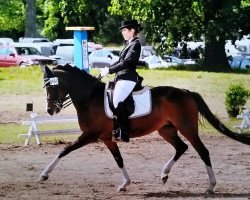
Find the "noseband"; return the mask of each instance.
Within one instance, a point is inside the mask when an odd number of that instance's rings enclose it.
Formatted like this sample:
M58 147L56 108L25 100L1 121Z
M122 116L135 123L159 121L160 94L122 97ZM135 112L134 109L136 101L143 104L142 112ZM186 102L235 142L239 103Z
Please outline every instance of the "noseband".
M72 102L72 101L69 95L67 95L64 99L60 98L59 93L59 82L57 77L52 77L54 78L45 78L44 80L44 84L43 88L47 88L52 87L52 88L54 92L53 98L48 98L48 94L46 99L52 101L55 107L60 109L68 107Z

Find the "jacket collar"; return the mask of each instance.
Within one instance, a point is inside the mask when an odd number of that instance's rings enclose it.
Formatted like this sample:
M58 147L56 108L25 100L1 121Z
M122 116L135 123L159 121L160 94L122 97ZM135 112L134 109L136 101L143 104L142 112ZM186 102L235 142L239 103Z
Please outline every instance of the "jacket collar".
M131 42L136 40L137 39L139 38L137 36L133 38L127 42L128 44L131 43Z
M120 53L120 55L121 55L134 43L132 42L138 39L138 37L134 37L131 41L126 43L126 45L122 50Z

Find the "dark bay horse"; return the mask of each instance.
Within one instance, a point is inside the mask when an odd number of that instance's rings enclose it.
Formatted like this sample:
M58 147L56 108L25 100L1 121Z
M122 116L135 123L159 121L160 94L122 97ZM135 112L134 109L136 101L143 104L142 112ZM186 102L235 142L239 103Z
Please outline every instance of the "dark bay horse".
M223 134L235 140L248 145L250 144L250 138L248 135L238 134L229 130L219 119L214 116L203 99L198 93L172 87L165 86L151 88L152 100L152 112L147 115L129 120L130 129L132 138L139 137L149 134L155 131L174 147L176 151L175 155L163 165L161 176L163 183L167 181L171 168L175 163L188 148L188 145L184 143L178 135L177 131L187 139L195 149L205 164L210 182L207 192L213 192L216 182L210 159L209 152L200 139L198 132L199 112L216 129ZM79 70L78 68L67 65L65 66L58 66L52 70L45 66L44 82L47 93L47 112L51 115L60 112L67 95L69 95L76 109L80 128L82 133L76 141L64 148L46 168L41 174L39 179L40 181L47 180L52 171L60 159L72 151L90 143L95 142L99 139L103 141L112 154L123 174L123 183L119 186L117 191L124 191L130 183L130 179L123 162L123 159L116 143L112 142L112 138L113 120L107 117L104 110L104 97L105 83L83 71Z

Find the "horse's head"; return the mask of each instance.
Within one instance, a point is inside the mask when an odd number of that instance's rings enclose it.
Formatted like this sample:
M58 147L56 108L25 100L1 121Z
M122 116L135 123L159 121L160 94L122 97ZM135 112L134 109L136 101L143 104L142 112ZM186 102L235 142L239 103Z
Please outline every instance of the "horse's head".
M53 71L52 71L46 66L45 65L44 80L44 87L46 88L47 96L47 112L51 115L59 113L63 107L63 103L69 98L67 97L68 93L62 85L63 83L63 81L58 75L56 76Z
M67 107L71 102L74 102L74 106L79 105L85 105L89 102L92 102L93 92L95 93L94 97L98 96L95 94L103 94L104 88L105 88L105 84L101 82L97 78L92 76L85 71L80 69L76 67L72 67L71 65L65 65L63 66L59 65L52 70L47 67L44 68L44 87L46 87L47 95L47 112L51 115L56 114L54 113L59 113L62 108Z

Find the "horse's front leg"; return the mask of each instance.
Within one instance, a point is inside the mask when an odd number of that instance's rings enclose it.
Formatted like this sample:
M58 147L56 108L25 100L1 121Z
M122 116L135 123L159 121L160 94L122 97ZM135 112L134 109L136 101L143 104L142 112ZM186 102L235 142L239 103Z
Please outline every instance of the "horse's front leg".
M120 152L118 147L117 144L109 140L103 140L104 143L108 148L112 154L114 158L122 172L123 176L123 184L118 187L117 192L124 191L126 191L126 187L131 184L130 178L127 172L123 163L123 159Z
M98 137L96 134L92 133L88 133L84 132L76 141L70 144L61 151L53 160L53 161L48 164L42 173L41 173L38 181L44 181L48 179L49 177L49 175L53 170L60 160L60 159L68 154L72 151L82 147L92 142L93 142L97 141Z

